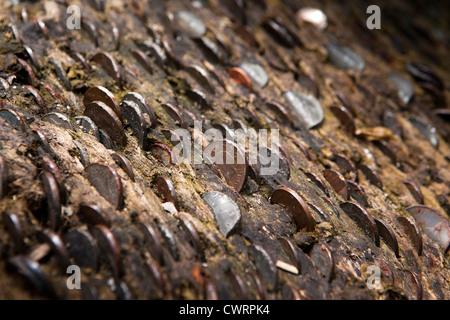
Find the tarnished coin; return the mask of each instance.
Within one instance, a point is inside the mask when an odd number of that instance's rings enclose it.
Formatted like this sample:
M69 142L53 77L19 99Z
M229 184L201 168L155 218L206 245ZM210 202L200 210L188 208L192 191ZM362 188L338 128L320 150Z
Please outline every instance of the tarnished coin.
M119 65L114 57L110 53L104 52L100 52L96 54L91 58L92 62L99 64L108 75L116 81L117 85L121 88L122 88L124 83L120 70Z
M134 173L133 168L129 160L124 156L118 153L114 153L112 154L111 155L112 159L114 159L117 164L121 167L134 183L135 180L135 176Z
M173 203L177 210L179 210L179 205L175 190L171 181L168 177L164 176L160 176L156 179L155 184L158 194L164 201Z
M148 115L150 122L150 127L154 128L157 124L156 116L155 115L151 104L140 94L136 92L128 92L122 99L122 100L121 104L129 101L136 103L143 113Z
M57 180L55 178L51 173L47 171L43 171L41 175L41 179L47 200L47 223L50 229L56 230L60 227L61 221L61 201L60 192Z
M121 180L115 169L106 164L102 163L94 163L87 166L85 170L87 177L92 186L96 188L99 194L107 200L117 209L121 209L123 205L123 189Z
M258 245L254 246L253 245L248 248L249 254L253 259L258 272L261 276L264 282L269 289L272 290L276 288L278 283L278 277L277 268L272 258L266 250L262 246Z
M388 224L382 220L378 218L375 218L374 220L377 227L378 233L379 235L384 241L393 251L395 253L396 257L399 257L399 248L398 244L397 239L394 232Z
M85 133L88 133L94 136L99 140L99 133L97 125L88 117L84 116L76 116L75 119L77 123Z
M59 127L70 130L74 130L71 122L69 118L68 118L64 115L60 113L55 112L51 112L43 116L42 120L53 124Z
M97 242L100 253L103 253L104 257L106 256L106 262L108 263L115 278L120 278L123 274L123 262L121 258L120 246L116 238L112 232L109 228L103 225L95 225L92 230L92 234Z
M338 194L344 198L344 200L348 200L348 192L346 180L343 175L336 171L332 169L325 169L323 172L325 178L336 192Z
M311 129L321 124L324 118L324 113L322 108L318 100L312 96L293 90L290 90L283 92L283 96L289 106L293 116L296 118L295 125L300 128L305 125L307 129Z
M307 205L301 197L293 190L289 188L285 187L278 187L272 194L270 199L271 203L284 205L293 217L299 229L306 228L307 231L313 231L315 226L314 221Z
M345 202L340 205L341 208L356 224L378 247L380 244L379 236L377 227L371 214L358 204L351 202Z
M2 221L7 233L8 233L11 238L10 243L13 243L13 250L19 254L24 253L25 249L25 244L24 239L25 235L23 231L23 228L18 215L4 211L3 210L2 217Z
M93 270L97 270L98 264L98 249L94 239L91 234L87 231L80 229L73 229L64 234L63 239L64 242L70 255L73 259L76 264L82 268L85 267L92 268Z
M0 155L0 200L5 196L7 188L8 168L7 169L6 163L3 156Z
M236 227L240 220L241 216L241 212L237 204L228 196L220 192L216 191L211 191L206 193L202 196L203 200L210 206L213 212L220 231L227 238Z
M450 247L450 224L449 219L445 217L437 210L428 206L422 205L414 205L405 209L411 213L417 222L419 226L423 229L424 233L428 235L431 239L435 241L447 252Z
M91 103L98 101L102 102L113 110L116 114L119 119L122 120L121 111L120 107L114 95L106 88L102 86L96 86L88 89L85 93L83 99L83 105L86 107Z
M323 275L330 282L334 273L335 265L334 258L332 253L328 246L322 243L315 243L309 253L310 257L316 267Z
M0 116L2 117L11 125L17 130L24 132L25 132L26 128L25 123L22 119L17 112L11 109L3 108L4 109L0 109Z
M104 130L108 135L117 145L121 146L125 145L126 141L122 124L119 118L113 109L112 109L102 102L97 101L89 104L85 107L84 115L92 119L99 129Z
M216 140L208 145L204 150L204 154L208 156L212 163L221 173L230 187L237 192L240 192L243 188L247 179L247 175L248 167L244 153L235 143L225 140Z
M88 225L94 226L98 224L102 224L108 226L108 228L111 224L108 217L105 214L98 206L82 203L79 208L78 213L78 215L82 217L86 221Z
M123 115L124 124L130 126L133 132L137 137L140 145L144 150L149 146L147 146L148 142L147 135L148 127L142 112L138 105L134 102L130 101L126 101L121 103L120 107Z
M418 227L414 221L409 218L400 216L402 217L397 217L397 221L410 241L413 246L416 250L418 255L421 255L423 251L423 244L422 235L419 228Z

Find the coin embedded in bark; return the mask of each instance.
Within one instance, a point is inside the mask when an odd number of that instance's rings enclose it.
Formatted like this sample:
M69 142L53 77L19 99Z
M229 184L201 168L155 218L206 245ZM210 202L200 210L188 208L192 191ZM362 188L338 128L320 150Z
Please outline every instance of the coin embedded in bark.
M419 256L422 255L423 248L423 244L422 237L420 230L414 221L406 217L399 217L398 216L397 221L409 239L411 243L416 250Z
M172 183L168 177L164 176L160 176L156 179L155 183L158 195L165 201L168 202L172 202L176 208L178 210L179 210L179 206L177 197Z
M336 193L343 197L346 200L348 200L348 193L347 184L345 179L343 175L336 171L332 169L325 169L323 172L325 178L330 184L332 186Z
M341 208L356 224L378 247L380 244L379 236L377 228L373 218L370 213L358 204L351 202L345 202L340 205Z
M192 241L194 247L198 253L201 257L202 260L204 260L203 247L202 242L201 244L200 236L194 225L191 221L188 214L181 212L180 212L177 218L181 221L182 225L189 235Z
M414 94L414 88L412 84L409 80L402 76L398 74L393 73L388 75L388 77L391 81L397 88L398 95L402 102L406 104L408 104Z
M96 54L91 58L92 62L99 64L103 69L110 77L114 79L119 87L122 87L123 85L122 75L121 75L119 66L116 60L110 53L104 52L100 52Z
M96 239L100 252L106 255L108 259L109 266L112 270L114 277L118 278L122 276L123 272L123 263L121 258L120 247L118 242L116 238L110 229L104 225L97 225L93 227L92 232L93 237Z
M364 207L368 207L369 205L364 189L359 184L355 182L350 180L346 180L347 185L349 193L350 196L355 199L358 203Z
M412 116L408 117L407 118L420 133L436 148L438 147L439 142L439 138L437 133L436 128L435 128L427 123L422 119L418 117Z
M148 146L147 132L148 128L142 112L140 108L139 108L137 104L131 101L121 102L121 110L123 115L124 123L130 126L134 133L137 137L140 145L145 151Z
M330 44L325 45L325 49L327 50L329 58L331 62L336 68L346 70L363 71L365 67L365 63L363 58L348 47L337 44L328 43Z
M394 134L400 137L402 136L402 131L403 131L401 123L399 121L395 115L391 112L388 111L383 114L383 126L389 129Z
M59 235L49 229L45 229L37 234L38 241L44 242L50 245L52 251L55 255L58 261L58 264L62 272L66 273L68 265L71 265L69 254L66 248Z
M6 163L3 157L3 156L0 155L0 200L5 196L7 188L8 169L6 165Z
M249 91L252 91L252 82L250 78L245 71L239 68L235 67L234 67L227 70L228 75L233 79L236 83L244 85Z
M20 255L12 258L8 260L8 267L16 271L28 281L29 281L36 290L46 295L52 299L57 299L59 298L52 284L38 263L25 256Z
M340 121L344 126L349 133L353 135L355 134L356 128L353 117L349 110L345 107L341 105L334 105L330 107L330 108L333 113Z
M377 227L378 233L379 235L385 242L394 252L397 258L399 257L399 252L398 243L395 234L388 224L382 220L380 219L375 218L374 220Z
M64 115L60 113L55 112L51 112L43 116L42 120L53 124L59 127L70 130L74 130L70 120Z
M310 95L304 94L294 90L288 90L282 94L287 103L290 107L292 113L297 119L296 127L301 127L301 123L306 124L307 129L311 129L317 126L323 122L324 116L323 110L318 100Z
M41 96L38 90L32 86L26 85L23 87L26 88L33 96L35 100L39 106L42 110L47 110L47 106Z
M110 227L110 223L109 219L99 207L95 205L81 204L79 208L78 214L84 218L88 224L89 225L94 226L98 224L102 224Z
M152 155L159 161L163 163L164 165L169 166L174 163L173 162L172 151L170 147L165 144L161 143L156 143L149 146L149 150Z
M81 129L82 127L83 132L90 134L94 136L99 140L99 133L97 125L88 117L84 116L78 116L74 118Z
M257 162L255 166L256 171L259 176L274 178L275 177L281 177L289 181L290 175L290 167L288 161L279 148L278 150L260 146L258 149L258 155Z
M112 154L111 155L112 159L114 159L119 166L123 169L133 182L135 181L135 177L134 173L133 168L130 162L127 158L122 155L118 153L114 153Z
M19 218L17 214L6 212L8 211L3 211L2 216L2 221L7 233L10 235L13 244L13 250L18 253L24 253L25 248L25 244L24 239L25 235L23 231L22 225Z
M273 290L276 288L278 280L278 275L276 266L272 258L269 254L264 248L259 245L253 246L253 245L248 248L248 253L252 256L256 267L263 280L266 284L269 290Z
M197 89L193 88L186 90L186 96L193 102L199 106L203 109L211 109L211 105L206 96L205 93Z
M239 222L241 217L241 213L239 208L237 204L228 196L220 192L215 191L211 191L206 193L202 196L203 200L210 206L215 216L216 221L219 227L220 232L227 238L236 227Z
M402 181L407 187L408 189L414 197L419 204L423 204L424 198L423 200L423 195L421 191L419 186L414 182L406 180Z
M313 182L325 195L329 196L329 193L327 188L322 179L315 174L311 172L306 172L305 174L311 182Z
M304 7L304 8L299 9L296 14L296 20L299 21L304 21L311 24L315 27L321 31L323 31L328 26L327 17L322 10L315 8L308 7Z
M279 17L270 18L264 21L262 25L267 32L279 43L284 46L288 48L293 48L296 46L302 46L300 39L296 36L294 32L286 27L281 21Z
M120 210L123 205L123 189L121 180L115 169L106 164L102 163L94 163L87 166L85 170L87 177L92 186L94 186L100 195L110 202L115 208Z
M335 264L333 256L331 250L325 244L317 243L313 245L313 246L309 254L310 257L316 267L323 275L327 280L327 281L331 281L334 273Z
M140 94L136 92L128 92L122 99L122 103L124 103L130 101L136 103L143 113L148 115L150 122L150 127L155 127L157 123L156 117L154 113L153 109L150 103Z
M23 132L26 130L25 123L22 119L17 112L11 109L3 108L4 109L0 109L0 116L2 117L11 125L17 130L19 130Z
M91 268L96 272L98 265L98 249L94 239L91 234L87 231L80 229L71 230L64 234L63 239L64 242L70 255L78 266Z
M148 223L137 222L137 226L143 235L144 235L145 243L149 250L151 255L155 260L155 261L161 265L163 262L163 255L162 251L161 242L156 228Z
M215 93L215 89L211 82L210 81L207 71L198 65L192 64L185 68L186 72L187 72L202 86L210 91L210 92Z
M425 233L433 240L436 241L446 252L450 247L450 224L448 219L435 209L424 205L414 205L405 209L411 213L417 222L422 228Z
M117 145L121 146L125 145L126 141L122 124L116 113L112 109L102 102L97 101L87 105L84 112L84 115L92 119L99 129L104 130L108 135Z
M299 229L306 228L307 231L314 231L314 221L307 205L301 197L293 190L289 188L285 187L280 187L272 193L270 200L272 204L279 204L284 205L293 217Z
M102 102L113 110L117 116L120 120L122 119L121 110L119 105L114 95L106 88L102 86L96 86L88 89L84 95L83 100L83 104L86 108L90 104L96 101Z
M99 139L100 143L101 143L106 147L104 148L110 149L112 149L116 146L111 138L104 130L100 129L99 130Z
M132 53L134 57L145 70L151 75L153 74L153 68L149 58L144 52L139 49L135 49L137 50L132 50Z
M49 171L44 171L41 175L41 179L47 200L47 220L49 228L56 231L59 227L61 222L61 203L60 192L58 184L54 176Z
M371 166L364 164L359 164L359 168L363 173L370 183L380 188L381 189L382 187L382 183L380 178L378 174Z
M346 156L345 155L337 153L333 155L333 160L339 167L342 171L344 175L348 174L348 177L353 181L357 181L358 175L357 169L356 168L352 160L351 160Z
M187 30L191 35L191 36L195 38L199 38L203 36L206 32L206 27L204 23L197 17L193 14L187 11L176 11L175 16L180 25L186 29L189 29Z
M407 270L407 276L406 283L407 281L406 288L406 292L410 295L411 295L417 300L422 300L423 296L423 290L422 285L419 278L417 274L411 271Z
M242 62L238 67L246 73L253 83L259 86L260 88L264 88L267 84L269 80L269 76L260 64L251 62Z
M208 145L203 152L211 160L213 165L219 170L229 186L236 192L240 192L243 188L247 179L248 166L246 161L244 152L235 143L225 140L216 140Z

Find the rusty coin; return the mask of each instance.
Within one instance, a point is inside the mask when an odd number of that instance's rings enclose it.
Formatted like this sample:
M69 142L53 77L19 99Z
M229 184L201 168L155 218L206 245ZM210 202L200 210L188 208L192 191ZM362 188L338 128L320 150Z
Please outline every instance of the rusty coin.
M86 175L91 185L95 187L99 194L112 204L116 209L121 209L123 205L123 189L121 180L115 169L108 165L103 163L94 163L89 165L85 169Z

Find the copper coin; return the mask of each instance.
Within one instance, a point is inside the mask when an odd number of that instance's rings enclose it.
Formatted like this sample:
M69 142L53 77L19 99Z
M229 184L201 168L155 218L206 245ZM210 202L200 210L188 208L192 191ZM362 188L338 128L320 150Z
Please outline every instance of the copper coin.
M272 258L266 250L262 246L258 245L251 245L248 249L248 254L252 257L255 264L257 270L263 281L269 290L273 290L277 287L278 283L278 273L277 268Z
M409 218L400 216L402 217L397 217L397 221L406 235L417 252L418 256L422 255L423 249L423 244L422 235L419 228L418 227L414 221Z
M126 141L122 124L119 118L113 109L112 109L102 102L97 101L89 104L85 107L84 115L92 119L99 129L101 129L105 131L117 145L121 146L125 145Z
M413 215L418 224L422 229L424 233L428 235L431 239L435 241L446 251L450 248L450 224L449 219L445 217L437 210L433 208L423 205L414 205L405 209Z
M401 182L403 182L419 204L423 204L423 200L424 201L422 193L419 186L414 182L406 180L405 180Z
M17 130L19 130L23 132L25 132L26 128L25 123L22 119L17 112L11 109L3 108L4 109L0 109L0 116L2 117L11 125Z
M115 80L116 84L121 88L123 87L123 81L119 66L119 65L116 60L110 53L104 52L100 52L96 54L91 58L92 62L99 64L108 75Z
M240 192L243 188L247 179L248 166L246 160L244 152L235 143L225 140L216 140L208 145L204 150L204 154L206 154L212 162L215 167L219 170L229 186L236 192Z
M94 226L98 224L102 224L108 226L108 227L111 225L110 220L107 216L99 207L95 205L91 205L82 203L79 208L78 213L79 216L83 217L83 218L89 225Z
M86 267L90 268L95 271L97 270L98 264L99 255L97 246L94 239L91 234L87 231L80 229L74 229L64 233L63 240L68 251L70 255L73 259L76 264L82 268Z
M19 62L23 69L26 75L27 84L31 85L32 86L36 86L38 82L38 81L32 68L26 61L19 58L17 58L18 63Z
M337 194L338 194L345 199L343 200L348 200L348 193L347 184L345 179L343 175L336 171L332 169L325 169L323 172L325 178L330 184Z
M102 163L94 163L89 165L85 169L86 175L91 185L95 187L99 194L112 204L115 208L120 210L123 205L123 189L121 180L115 169L106 164Z
M157 194L166 202L172 202L178 211L179 209L179 205L175 190L171 181L168 177L164 176L160 176L155 180L155 185L157 190Z
M121 167L134 183L135 180L135 177L132 165L128 159L124 156L118 153L115 153L111 154L112 159L114 159L117 164Z
M300 250L295 244L293 241L286 237L279 237L278 240L283 250L287 255L289 258L291 263L298 269L301 274L302 272L302 268L300 255L298 251Z
M59 187L57 181L53 175L47 171L43 171L41 174L41 179L43 186L44 192L46 196L47 200L47 223L50 229L54 230L58 229L61 223L61 200Z
M115 278L120 278L123 274L123 262L121 258L120 246L116 238L110 229L104 225L95 225L92 230L92 234L96 240L101 253L107 256L107 260Z
M143 113L148 115L148 116L150 120L150 127L155 127L157 124L156 116L155 115L151 104L140 94L136 92L128 92L122 99L122 103L129 101L136 103Z
M227 70L228 74L236 83L244 85L249 91L252 91L252 82L246 72L241 69L237 67L234 67Z
M137 104L131 101L126 101L121 103L121 108L124 120L124 124L130 126L134 134L137 136L139 144L145 151L147 147L148 142L147 135L148 127L143 114L141 110Z
M299 229L306 228L307 231L314 231L315 224L307 205L301 197L293 190L289 188L285 187L278 187L272 194L270 199L271 203L284 205L293 217Z
M346 180L347 185L349 193L350 196L354 199L361 205L364 207L368 207L369 203L367 199L366 194L363 188L359 184L355 182L350 180Z
M382 220L380 219L375 218L374 220L377 227L378 233L379 235L385 242L393 251L398 259L399 256L399 249L397 240L395 234L388 224Z
M377 227L371 214L358 204L351 202L345 202L340 205L341 208L356 224L378 247L380 243L379 236Z
M85 93L83 99L83 104L86 108L90 104L96 101L102 102L113 110L119 119L122 120L121 109L114 95L106 88L102 86L96 86L88 89Z

